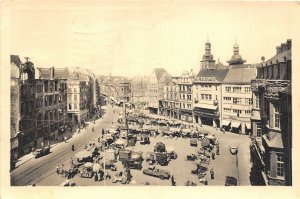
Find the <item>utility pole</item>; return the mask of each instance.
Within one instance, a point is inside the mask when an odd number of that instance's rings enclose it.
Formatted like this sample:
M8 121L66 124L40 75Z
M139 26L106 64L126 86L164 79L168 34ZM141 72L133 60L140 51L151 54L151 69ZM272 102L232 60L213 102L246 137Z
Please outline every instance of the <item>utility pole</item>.
M126 133L126 144L128 147L128 124L127 120L126 107L125 103L123 103L124 109L124 114L125 118L124 116L125 123Z

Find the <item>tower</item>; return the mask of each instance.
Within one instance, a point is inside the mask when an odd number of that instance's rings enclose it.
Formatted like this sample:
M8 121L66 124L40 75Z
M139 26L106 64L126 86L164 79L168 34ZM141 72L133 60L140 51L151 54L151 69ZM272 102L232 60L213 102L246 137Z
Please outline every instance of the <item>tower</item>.
M245 59L244 61L239 53L239 46L236 39L235 38L235 42L233 48L233 55L229 61L226 62L230 64L228 65L236 65L243 64L247 61Z
M201 71L203 69L215 69L215 61L213 55L211 53L211 42L210 44L208 37L207 40L205 44L205 53L202 58L202 60L200 62L200 67Z

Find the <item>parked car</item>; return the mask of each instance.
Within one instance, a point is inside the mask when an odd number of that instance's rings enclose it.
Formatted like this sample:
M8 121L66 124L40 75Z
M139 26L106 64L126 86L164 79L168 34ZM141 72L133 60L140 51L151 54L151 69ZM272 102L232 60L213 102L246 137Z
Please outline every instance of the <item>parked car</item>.
M237 186L237 179L234 177L230 176L226 176L225 185L226 186Z
M137 161L133 159L129 159L129 160L124 161L121 163L125 166L123 167L129 169L134 169L141 170L142 168L142 163L141 161Z
M191 138L190 141L190 146L194 146L197 147L197 138Z
M158 177L162 180L171 178L170 177L170 172L165 170L160 169L156 169L155 166L154 167L150 167L147 169L143 170L143 174L156 177Z
M50 153L50 147L46 147L43 149L37 149L35 152L35 158L37 158L41 157Z
M238 152L238 147L236 146L230 146L229 149L232 155L236 155Z

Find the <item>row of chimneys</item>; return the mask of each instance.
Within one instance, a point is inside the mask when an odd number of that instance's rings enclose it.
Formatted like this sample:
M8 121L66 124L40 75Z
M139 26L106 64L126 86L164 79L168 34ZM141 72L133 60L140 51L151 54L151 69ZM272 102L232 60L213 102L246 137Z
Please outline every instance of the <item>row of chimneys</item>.
M291 39L288 39L286 43L282 43L281 46L277 46L276 49L276 55L291 49Z

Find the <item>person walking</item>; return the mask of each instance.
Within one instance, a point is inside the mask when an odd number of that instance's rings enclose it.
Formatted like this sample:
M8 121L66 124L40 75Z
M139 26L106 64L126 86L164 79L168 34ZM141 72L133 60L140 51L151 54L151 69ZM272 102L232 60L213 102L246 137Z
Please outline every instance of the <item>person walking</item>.
M219 155L219 147L217 145L216 151L216 155Z
M210 171L211 179L214 179L214 172L213 167Z
M216 153L212 152L212 157L213 161L215 158L215 154Z
M60 172L59 164L58 166L57 164L56 171L58 175Z
M70 163L71 163L71 167L74 163L72 157Z
M73 143L72 146L72 151L75 151L75 147Z
M172 174L171 180L172 186L176 186L176 183L174 179L174 176Z

